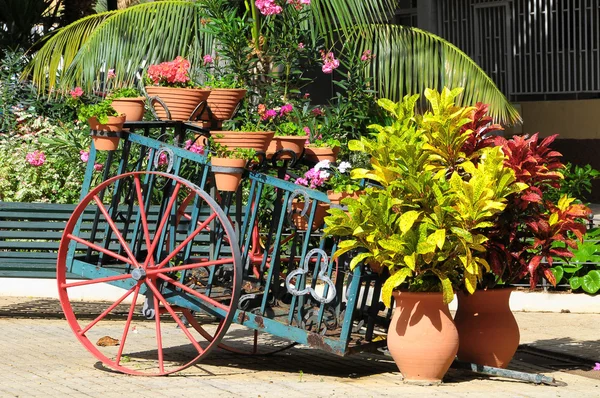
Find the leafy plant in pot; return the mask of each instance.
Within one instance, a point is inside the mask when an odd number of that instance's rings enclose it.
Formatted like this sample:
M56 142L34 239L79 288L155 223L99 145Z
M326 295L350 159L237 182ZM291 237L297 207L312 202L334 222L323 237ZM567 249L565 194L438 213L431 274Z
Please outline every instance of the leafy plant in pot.
M255 150L246 148L237 148L231 149L216 142L209 138L210 152L210 160L215 180L215 184L218 190L231 192L236 191L240 183L246 164L255 157Z
M152 105L159 119L165 119L185 121L195 117L200 107L201 103L207 99L210 91L198 88L189 75L190 66L190 62L179 55L174 60L154 65L150 65L144 77L144 81L146 85L145 89L150 99Z
M366 178L382 186L368 188L357 198L344 199L348 212L331 207L324 232L341 238L335 258L347 252L357 252L350 264L351 269L363 263L386 279L382 289L382 300L389 307L393 295L396 301L396 308L388 333L388 347L406 380L440 381L452 362L458 349L458 335L447 306L453 298L453 290L463 285L472 293L487 266L484 243L487 238L481 233L505 206L507 196L525 187L516 182L514 172L503 166L504 156L499 147L480 148L476 152L477 164L461 155L459 151L471 133L461 131L474 107L459 108L454 105L454 98L462 91L444 89L441 94L429 89L424 92L433 109L422 115L416 115L414 109L418 96L407 97L400 103L382 99L377 102L392 118L392 124L369 126L377 132L373 139L363 138L349 142L349 150L366 152L371 157L372 169L354 169L351 176L356 179Z
M114 90L108 97L108 99L112 100L112 107L120 114L126 114L126 122L142 121L145 110L144 106L145 102L145 97L141 95L140 91L135 88L127 88L125 87Z
M208 107L202 115L202 120L215 121L219 124L226 120L231 119L239 104L246 95L247 90L242 83L231 74L227 74L219 75L207 73L204 86L211 90L207 100ZM217 57L214 58L208 54L204 56L204 66L219 62Z
M288 152L294 152L296 160L302 155L306 143L308 139L308 131L300 125L294 114L294 107L292 103L287 103L280 107L269 109L263 104L259 104L257 112L260 119L257 126L264 126L264 130L273 130L275 134L267 149L267 157L270 158L278 152L278 159L291 159L292 155Z
M546 137L541 141L537 133L530 137L514 136L510 139L485 135L485 128L489 130L491 118L485 116L486 106L479 104L471 123L475 132L469 144L462 148L468 157L474 148L495 145L501 147L506 156L504 166L514 171L517 182L524 184L526 188L509 196L506 207L486 230L486 260L490 265L490 269L479 282L479 290L472 295L462 289L458 291L458 309L455 319L460 338L459 359L484 365L506 368L519 345L519 332L518 325L509 307L510 285L528 276L533 289L543 277L554 286L557 282L551 268L554 257L565 261L573 256L572 250L577 247L577 240L581 240L586 228L582 221L590 211L584 206L574 203L574 199L564 195L555 201L545 197L549 190L559 189L563 180L561 170L565 169L559 159L561 155L549 147L557 136Z
M88 123L92 132L92 139L97 150L116 150L118 146L121 132L125 119L125 115L119 113L113 108L109 99L105 99L97 103L84 105L81 105L78 110L78 117L80 121Z

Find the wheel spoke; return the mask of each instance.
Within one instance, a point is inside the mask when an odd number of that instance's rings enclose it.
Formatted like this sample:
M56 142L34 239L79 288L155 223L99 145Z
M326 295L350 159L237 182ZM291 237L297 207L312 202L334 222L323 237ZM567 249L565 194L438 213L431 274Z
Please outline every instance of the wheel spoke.
M134 294L126 322L124 330L122 335L121 340L116 358L117 365L119 364L121 359L125 344L128 334L132 319L140 288L139 283L135 288Z
M86 240L73 235L68 233L67 238L71 239L77 242L93 249L97 251L108 255L122 262L124 262L133 266L137 266L131 260L116 253L110 250L106 249Z
M136 190L136 192L139 204L139 214L141 219L146 247L150 248L151 244L150 235L148 226L147 217L144 206L144 199L142 194L141 183L138 175L134 175L134 179ZM150 263L153 267L155 265L153 256L151 256Z
M170 305L151 281L147 281L147 283L157 299L162 302L165 308L181 329L188 338L192 344L197 350L200 355L205 351L202 348L188 330L181 320L174 311ZM158 310L157 315L158 317Z
M89 280L80 281L76 282L69 282L61 283L60 286L62 288L68 288L80 286L84 286L91 285L99 283L104 283L132 278L130 274L124 274L122 275L117 275L108 277Z
M162 231L167 221L170 217L171 210L174 204L181 186L181 182L177 182L172 195L164 212L159 225L155 233L154 239L151 246L148 250L147 257L143 265L143 268L146 269L150 260L154 255L154 251L159 242Z
M147 269L147 275L153 275L162 273L167 272L175 272L180 271L202 267L208 267L217 265L232 264L234 260L231 258L226 258L226 259L198 262L200 263L192 263L179 266L170 267L165 269L166 268L151 268Z
M162 268L174 257L207 226L210 222L216 218L216 213L214 213L210 216L197 228L179 245L157 266L158 269Z
M116 307L136 289L137 285L126 291L126 293L124 294L104 311L96 318L92 321L83 329L78 334L83 335L101 320Z
M94 194L93 198L96 203L101 211L110 227L115 234L119 242L132 262L137 267L139 267L135 258L129 246L125 240L106 209L104 205L98 196Z
M163 274L158 274L157 276L166 281L174 285L174 286L178 287L201 300L206 302L225 311L229 311L231 306L227 306L216 301L212 298L196 291L185 285Z

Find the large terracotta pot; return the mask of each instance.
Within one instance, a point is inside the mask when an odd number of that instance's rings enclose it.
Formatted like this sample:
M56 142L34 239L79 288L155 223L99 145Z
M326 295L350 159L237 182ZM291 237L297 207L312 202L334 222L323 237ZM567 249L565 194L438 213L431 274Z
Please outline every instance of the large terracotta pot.
M125 122L125 115L121 115L119 116L109 116L107 124L100 124L96 117L89 118L88 123L92 132L92 138L96 150L117 150L120 138L118 134L122 131L123 125Z
M330 162L334 162L337 160L337 156L340 150L340 147L314 147L308 144L305 148L305 152L304 157L310 161L317 162L325 160L329 160Z
M197 106L203 101L207 100L210 90L187 88L166 87L156 86L146 86L146 91L149 97L158 97L164 102L170 112L171 120L185 121L189 120ZM165 110L159 102L155 100L152 104L159 119L167 119L167 115Z
M267 158L271 158L276 152L283 149L287 149L295 152L297 159L302 154L307 138L306 136L275 136L271 141L268 147L267 152ZM284 153L280 155L279 159L291 159L291 155Z
M120 114L126 114L126 122L140 121L143 119L145 108L144 110L145 97L137 97L133 98L124 98L114 99L111 104L114 109Z
M519 329L515 318L510 309L509 302L510 294L515 289L507 288L500 289L478 290L474 294L468 295L462 292L457 292L458 302L458 307L455 317L455 323L459 333L460 343L458 354L458 360L489 366L504 368L508 366L518 347L520 339Z
M211 160L212 170L214 174L216 186L218 190L231 192L236 191L240 183L247 160L243 159L221 158L213 158ZM233 168L238 170L221 170L221 168Z
M210 93L207 100L208 106L212 114L213 119L221 121L231 119L232 116L237 107L238 103L243 99L246 94L247 90L243 89L233 89L213 88ZM203 119L208 116L208 112L203 113Z
M295 201L292 204L292 208L294 211L292 218L294 224L298 230L305 231L308 229L308 219L312 210L313 203L310 203L305 216L301 216L301 212L305 206L305 202ZM311 231L315 231L323 225L324 217L327 216L327 211L329 208L329 204L325 203L319 203L315 214L312 226Z
M443 303L442 293L423 293L401 292L393 291L396 305L388 332L388 348L390 352L406 381L433 382L440 382L452 363L458 350L459 341L458 334L447 305Z
M266 151L274 135L274 132L245 132L223 131L216 131L211 134L214 140L214 141L229 148L250 148L262 152Z

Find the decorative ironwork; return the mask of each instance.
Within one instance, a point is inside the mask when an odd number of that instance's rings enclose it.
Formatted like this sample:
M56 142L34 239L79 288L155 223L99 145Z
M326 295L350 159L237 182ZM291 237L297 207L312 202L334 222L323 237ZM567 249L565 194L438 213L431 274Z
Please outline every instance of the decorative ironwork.
M313 249L308 252L303 262L303 267L297 269L288 274L285 281L288 292L295 296L302 296L310 293L314 299L321 303L330 303L336 297L336 291L334 283L331 280L326 274L327 268L329 262L327 254L322 249ZM316 254L320 260L315 266L315 271L318 267L319 271L316 277L319 280L326 283L326 291L327 297L322 297L316 290L309 286L301 290L298 290L295 285L291 283L291 279L309 274L309 265L310 259Z

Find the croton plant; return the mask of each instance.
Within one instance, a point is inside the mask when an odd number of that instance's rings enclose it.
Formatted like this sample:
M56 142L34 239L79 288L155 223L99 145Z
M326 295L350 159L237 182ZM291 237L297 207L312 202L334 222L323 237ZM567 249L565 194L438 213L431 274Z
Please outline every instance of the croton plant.
M533 287L542 276L555 284L555 279L550 269L552 255L565 258L571 255L569 248L575 247L586 227L578 220L586 216L588 209L563 196L556 204L542 199L544 188L559 185L561 179L559 154L547 148L555 137L550 137L538 142L538 136L505 138L489 134L502 129L486 115L487 107L482 104L472 107L456 107L453 101L462 91L444 89L441 93L431 90L424 91L431 109L422 115L415 113L418 96L406 97L399 103L381 99L379 103L394 120L387 126L376 125L370 126L376 133L373 139L365 138L349 142L349 150L367 152L371 157L371 169L353 169L352 178L367 179L377 184L357 199L348 198L341 202L348 206L348 212L331 208L325 233L341 237L335 257L350 251L355 251L350 268L364 262L374 270L387 276L382 291L383 301L389 305L393 289L443 292L445 302L451 301L455 290L462 289L470 293L500 283L510 283L529 275Z

